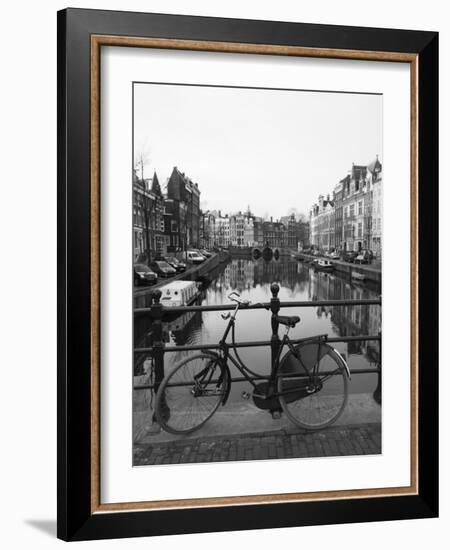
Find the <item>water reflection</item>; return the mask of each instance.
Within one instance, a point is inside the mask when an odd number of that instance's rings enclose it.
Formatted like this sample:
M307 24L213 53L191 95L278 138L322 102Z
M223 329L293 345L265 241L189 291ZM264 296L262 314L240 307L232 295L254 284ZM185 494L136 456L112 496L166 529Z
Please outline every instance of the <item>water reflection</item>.
M219 266L211 276L212 279L199 298L198 304L229 304L227 296L233 291L239 292L243 298L256 302L267 302L271 299L270 284L276 281L280 286L279 297L281 301L301 301L374 299L380 296L380 288L375 285L356 284L340 274L317 273L309 266L288 258L280 258L269 261L238 258ZM342 337L366 334L377 335L381 328L381 308L375 305L359 306L324 306L285 309L282 313L301 316L302 322L289 334L293 338L323 334ZM165 341L173 345L184 345L217 343L224 331L225 323L220 316L220 312L191 312L163 324ZM262 310L247 310L239 313L236 325L236 341L269 340L271 334L270 313ZM351 370L373 367L380 362L379 345L376 341L342 342L333 345L347 358ZM381 398L381 380L377 374L363 374L352 377L350 389L352 393L370 393L378 403ZM241 357L252 368L261 373L268 373L270 366L270 350L266 348L249 348L240 350ZM146 320L135 321L135 346L151 346L151 327ZM179 351L165 354L165 369L170 368L174 363L196 352L190 351ZM135 374L139 374L146 357L136 358ZM231 398L238 398L242 388L232 390Z

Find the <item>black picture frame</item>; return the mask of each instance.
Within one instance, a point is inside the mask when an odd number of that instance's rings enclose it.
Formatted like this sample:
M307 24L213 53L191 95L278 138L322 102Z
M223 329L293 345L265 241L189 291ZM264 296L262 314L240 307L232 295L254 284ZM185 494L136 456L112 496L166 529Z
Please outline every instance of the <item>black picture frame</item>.
M438 513L438 33L432 32L323 25L79 9L58 11L58 427L58 537L65 540L80 540L267 528L436 517ZM417 56L417 77L418 251L418 427L418 492L414 495L367 498L199 507L95 513L92 509L92 490L95 474L92 468L91 363L92 354L91 321L91 146L91 39L93 35L154 38L305 47L359 52L398 52Z

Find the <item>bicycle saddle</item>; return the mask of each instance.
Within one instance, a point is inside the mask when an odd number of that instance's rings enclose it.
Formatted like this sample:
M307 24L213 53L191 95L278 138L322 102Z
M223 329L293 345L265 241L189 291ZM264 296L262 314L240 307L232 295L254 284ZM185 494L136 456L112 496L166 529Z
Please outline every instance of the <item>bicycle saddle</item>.
M276 315L276 320L281 324L289 327L294 328L297 323L300 322L300 317L296 316L282 316Z

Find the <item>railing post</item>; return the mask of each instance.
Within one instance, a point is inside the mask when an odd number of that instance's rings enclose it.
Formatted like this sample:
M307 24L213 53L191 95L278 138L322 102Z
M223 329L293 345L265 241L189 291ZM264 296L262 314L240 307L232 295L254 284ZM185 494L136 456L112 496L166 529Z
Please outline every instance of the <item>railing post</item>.
M155 394L156 394L164 377L164 348L165 346L163 338L162 318L163 314L163 307L160 302L161 296L162 294L160 290L156 290L152 296L153 305L151 307L151 312L153 320L152 325L152 334L153 338L152 345L155 370L154 389ZM161 408L164 412L166 419L170 417L170 410L165 402L161 404ZM154 423L156 419L154 411L153 414L152 420Z
M379 357L377 373L377 385L374 391L373 395L374 399L377 403L381 405L382 397L382 370L381 372L382 366L382 335L380 330L378 334L380 339L379 342Z
M379 340L379 361L380 367L382 364L382 334L381 330L379 330L378 335L380 339Z
M155 393L164 377L164 346L162 324L162 311L163 307L160 302L161 296L162 294L160 290L157 290L153 293L152 298L151 314L153 319L152 326L152 343L155 371Z
M280 309L280 301L278 295L280 288L277 283L272 283L270 289L271 289L272 297L270 303L270 308L272 313L271 322L272 331L271 342L271 358L272 374L275 368L281 342L278 333L279 324L276 317Z

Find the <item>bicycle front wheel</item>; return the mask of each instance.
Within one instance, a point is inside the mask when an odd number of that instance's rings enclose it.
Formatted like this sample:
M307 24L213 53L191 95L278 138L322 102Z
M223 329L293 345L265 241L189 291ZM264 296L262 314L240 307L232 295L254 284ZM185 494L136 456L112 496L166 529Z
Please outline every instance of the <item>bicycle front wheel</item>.
M213 354L197 354L182 361L164 378L157 392L155 413L160 426L167 432L178 435L187 434L201 427L215 412L224 398L229 384L228 370L223 366L218 356Z
M337 420L342 413L346 405L348 397L348 378L344 362L340 355L328 344L321 342L310 342L296 346L295 353L288 352L280 363L278 382L279 401L286 415L295 425L310 430L318 430L330 425Z

